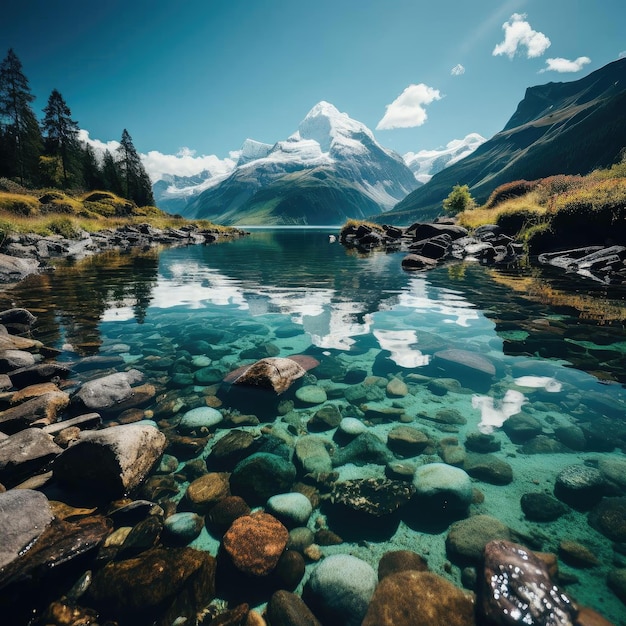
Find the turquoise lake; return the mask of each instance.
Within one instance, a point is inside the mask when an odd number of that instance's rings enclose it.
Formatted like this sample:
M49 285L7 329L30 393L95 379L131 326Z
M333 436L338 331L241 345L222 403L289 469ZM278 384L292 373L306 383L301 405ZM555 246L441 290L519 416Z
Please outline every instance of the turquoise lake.
M32 277L0 296L3 307L26 307L38 317L34 337L62 351L59 360L72 361L80 355L121 355L127 368L138 368L158 390L156 405L142 408L149 418L163 398L177 399L180 411L214 401L222 379L232 370L266 356L312 355L319 363L300 383L322 388L343 417L357 418L385 443L389 431L401 423L425 432L433 445L417 456L397 456L396 462L412 469L426 463L454 459L462 467L467 436L491 435L495 455L512 469L512 480L506 484L473 476L472 484L482 495L471 506L471 513L493 516L530 541L534 550L558 553L562 540L577 541L597 556L598 564L583 568L559 561L569 595L618 624L626 624L624 606L606 584L610 569L626 566L626 548L589 524L589 507L570 506L555 522L530 521L521 509L520 498L527 493L553 494L557 474L570 465L599 468L606 480L606 497L623 497L626 493L626 389L626 291L532 267L488 268L473 262L443 266L428 273L407 273L401 269L402 253L358 253L329 240L339 229L304 229L255 229L241 239L212 245L104 255L60 266L54 272ZM324 555L349 552L375 565L383 552L393 549L411 549L426 557L432 570L461 585L462 568L448 559L445 542L449 527L428 528L404 519L384 538L365 529L342 544L323 548ZM274 403L253 402L243 408L228 394L219 396L223 414L254 413L260 424L241 427L249 430L278 429L284 438L301 436L319 406L301 406L294 398L295 385L282 398L294 403L278 413ZM337 480L389 476L389 466L349 463L336 467ZM494 365L492 377L440 358L448 352L477 355ZM204 530L192 545L215 552L220 542ZM397 378L405 384L406 394L385 394L386 383ZM334 429L316 431L334 448L342 447ZM506 422L523 416L531 426L510 433ZM202 456L230 429L218 427ZM351 402L348 387L365 388L363 399Z

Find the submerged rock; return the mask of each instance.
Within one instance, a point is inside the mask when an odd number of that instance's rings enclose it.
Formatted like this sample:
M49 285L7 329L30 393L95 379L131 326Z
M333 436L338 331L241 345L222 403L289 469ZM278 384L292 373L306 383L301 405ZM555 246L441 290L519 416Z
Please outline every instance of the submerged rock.
M431 626L435 625L458 626L475 626L473 598L441 576L431 572L417 571L403 571L386 576L378 585L369 605L367 613L361 626Z
M378 581L376 573L372 567L364 561L351 555L342 554L328 556L316 566L305 585L302 598L322 624L349 626L361 626Z
M78 489L91 490L106 496L120 496L138 486L161 457L165 449L166 443L165 435L151 425L130 424L108 428L98 431L86 431L81 433L78 441L65 450L54 462L54 474L61 482Z
M236 385L241 385L271 390L280 395L289 388L294 381L304 376L307 370L314 367L319 363L314 358L301 355L295 355L290 357L270 357L262 359L248 366L241 367L227 375L224 382Z
M382 478L370 478L368 479L358 479L334 483L331 495L331 503L343 505L354 511L363 512L375 517L392 514L409 501L415 492L415 487L403 481L399 481Z
M567 594L552 582L545 563L525 547L508 541L497 540L489 542L485 547L484 556L484 568L479 591L479 610L489 624L503 625L516 624L526 624L530 626L574 626L577 613L577 608Z

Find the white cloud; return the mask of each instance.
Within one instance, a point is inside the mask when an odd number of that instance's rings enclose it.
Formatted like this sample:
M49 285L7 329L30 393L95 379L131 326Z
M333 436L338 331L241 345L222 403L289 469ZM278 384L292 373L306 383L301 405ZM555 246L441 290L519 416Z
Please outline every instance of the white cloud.
M451 75L457 76L462 75L465 73L465 67L460 64L456 64L451 70Z
M229 158L221 159L214 155L207 155L197 156L194 150L184 147L175 154L166 154L156 151L150 151L146 154L139 154L142 162L150 178L153 183L162 178L164 174L169 174L183 176L192 176L200 173L205 170L209 170L214 176L228 173L234 168L236 159ZM114 157L120 142L112 140L107 142L90 138L88 130L80 129L78 136L79 140L92 146L97 158L101 161L107 149Z
M626 58L626 50L619 52L618 58Z
M425 107L434 101L442 98L439 90L429 87L422 83L409 85L396 100L386 106L386 113L376 126L377 130L401 128L408 128L423 125L427 118Z
M587 64L591 62L590 57L582 56L574 60L570 60L563 58L547 58L546 63L547 67L541 70L540 73L548 71L555 71L561 73L578 72Z
M192 176L208 169L213 175L226 174L234 168L235 162L227 158L223 160L214 155L195 156L195 151L185 147L180 149L178 153L174 155L153 151L141 155L142 162L153 183L167 174L183 176Z
M550 39L542 33L534 30L526 20L526 15L515 13L501 26L505 32L504 41L496 45L492 53L493 57L506 54L511 60L521 48L526 47L526 58L533 58L541 56L551 44Z

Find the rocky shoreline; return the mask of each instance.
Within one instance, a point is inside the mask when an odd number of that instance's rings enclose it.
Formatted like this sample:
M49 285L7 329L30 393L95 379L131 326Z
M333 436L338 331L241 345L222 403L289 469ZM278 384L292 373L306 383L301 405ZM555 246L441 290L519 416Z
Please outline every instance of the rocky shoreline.
M11 234L0 244L0 284L18 282L31 274L53 270L53 261L64 259L76 260L108 251L127 251L133 249L147 249L157 246L175 246L209 244L238 237L244 234L242 230L204 229L192 224L176 228L160 229L145 223L137 225L127 225L114 229L105 229L95 233L81 232L79 238L67 238L60 235L41 236L33 233L25 234Z
M192 375L173 374L174 386L202 385L212 393L191 398L165 388L157 356L148 374L113 354L85 356L47 346L32 338L38 321L29 311L17 308L0 312L0 614L10 625L129 625L360 626L507 625L512 623L605 626L610 623L592 609L579 605L566 589L570 579L558 570L559 560L592 568L595 556L575 541L561 543L559 554L542 552L541 538L526 535L477 510L483 497L471 478L501 486L513 480L509 464L493 456L493 438L478 435L461 447L450 435L437 441L405 415L401 400L425 384L439 397L461 386L454 378L391 378L339 371L331 358L324 364L309 356L245 358L246 364L224 377L207 364ZM620 547L626 540L623 528L610 523L626 511L618 464L602 471L579 464L558 474L553 496L529 493L521 505L526 517L535 520L556 519L572 506L589 510L589 523ZM348 535L386 537L401 521L444 532L448 567L461 568L463 589L429 568L426 554L407 549L385 551L375 568L347 548ZM103 238L102 250L140 245L206 243L216 234L182 229L177 234L142 233L141 226ZM469 353L447 350L434 355L446 370L491 380L494 364ZM468 244L476 258L504 262L518 254L517 245L485 230L485 240ZM436 257L458 227L440 223L415 232L423 243L411 253L424 259ZM348 464L384 466L386 477L338 480L338 470ZM507 434L513 441L526 442L541 438L541 430L526 419L509 420ZM450 434L461 416L445 410L425 418ZM625 602L626 569L616 566L609 576L609 587ZM260 423L255 414L261 389L271 410L259 412L282 417L274 423ZM371 432L365 424L393 423L386 442ZM49 250L49 239L10 241L23 247ZM293 410L305 407L310 418L303 431ZM402 460L423 454L429 459L416 469ZM309 372L340 383L319 385ZM388 397L396 404L382 409L377 402ZM343 415L335 404L339 398L348 408ZM431 267L419 258L414 267ZM80 254L94 253L88 244Z
M407 253L401 265L407 270L416 271L431 269L445 262L465 260L479 262L485 265L501 266L516 263L526 256L524 245L497 225L485 225L478 228L471 234L468 230L458 225L452 220L443 220L433 223L417 222L407 227L382 226L382 231L366 224L355 225L344 228L341 234L341 243L348 247L353 247L365 252L376 250L403 251ZM602 246L589 246L540 254L530 260L540 265L548 265L585 279L589 279L611 285L626 285L626 247L619 245Z

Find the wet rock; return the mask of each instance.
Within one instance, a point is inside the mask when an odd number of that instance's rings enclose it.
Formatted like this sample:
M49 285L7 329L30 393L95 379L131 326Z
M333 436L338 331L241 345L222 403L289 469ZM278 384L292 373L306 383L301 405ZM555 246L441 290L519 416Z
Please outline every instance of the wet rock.
M31 366L35 364L35 356L29 352L18 350L6 350L1 352L0 353L0 373L6 374L7 373L18 368Z
M563 515L568 512L568 508L558 500L547 494L543 493L526 493L521 496L520 502L522 510L527 518L532 521L539 522L545 522L554 521Z
M384 478L369 478L367 479L357 479L334 483L331 498L331 503L342 505L353 511L363 512L374 517L379 517L393 513L408 502L415 493L415 487L403 481L396 481Z
M122 543L116 555L116 559L120 560L134 557L143 552L155 546L159 540L163 527L163 522L162 515L149 515L133 527Z
M467 455L467 453L463 446L459 445L457 438L451 438L448 440L444 439L439 442L438 449L438 453L445 464L463 468Z
M286 549L281 555L273 573L274 578L278 580L278 585L282 588L291 591L295 590L304 577L306 569L306 563L304 557L300 552Z
M298 527L290 529L289 533L289 539L286 548L289 550L297 551L303 553L308 547L314 543L315 537L313 531L306 527Z
M474 626L474 603L470 596L447 580L435 573L419 571L405 571L392 574L382 579L372 598L362 626L431 626L435 624L445 624L449 626Z
M14 486L31 475L43 470L50 462L63 452L63 449L54 443L53 437L38 429L29 428L0 441L0 482L9 488Z
M502 429L508 436L513 443L523 443L542 433L542 425L537 419L530 415L523 413L519 413L510 417L502 424Z
M103 430L82 432L78 441L63 452L54 462L54 475L60 481L75 488L94 491L105 496L119 496L137 487L144 479L163 454L166 443L165 437L158 429L147 425L131 424L108 428Z
M478 565L482 560L485 547L488 543L496 539L511 540L511 532L509 528L497 519L487 515L477 515L456 522L452 525L446 539L446 551L450 559L456 563Z
M189 434L204 435L213 430L222 422L224 418L221 412L214 408L210 407L197 407L186 412L178 423L177 428L181 434Z
M501 540L488 542L485 548L484 568L479 587L479 597L478 608L487 623L497 625L520 623L531 625L562 626L574 626L577 610L571 599L560 589L551 580L545 564L530 551L520 545Z
M288 540L288 529L273 516L262 512L257 512L236 519L224 535L222 545L230 560L237 570L245 574L256 576L266 576L275 569L279 559L285 548Z
M569 565L580 568L587 568L599 565L599 561L593 552L583 545L575 541L567 540L562 540L559 544L558 554L563 561Z
M602 497L604 490L604 480L599 470L595 468L582 465L570 465L562 470L557 476L555 481L554 494L558 499L578 510L588 510L598 503Z
M288 527L299 526L306 525L313 509L311 502L305 495L295 492L290 493L276 494L268 499L266 506L268 512L273 515Z
M26 276L40 272L40 260L33 258L22 258L15 256L0 253L0 283L16 283L24 279Z
M560 454L569 452L570 450L560 442L550 437L543 435L537 435L523 444L520 448L520 453L529 455L540 454Z
M429 270L437 266L437 262L436 259L428 258L427 256L416 254L407 254L402 260L401 265L403 269L412 271Z
M465 350L459 349L451 349L434 352L432 364L455 376L462 376L470 381L476 378L481 379L490 379L495 376L496 370L494 364L488 359L479 354Z
M296 443L295 450L295 456L298 462L301 466L306 474L311 474L314 476L321 474L326 474L332 472L332 460L329 452L330 442L319 436L311 435L307 435L299 438Z
M427 561L420 555L409 550L397 550L385 553L381 558L378 565L378 577L379 581L390 575L405 571L428 571Z
M0 588L12 582L22 580L36 572L38 577L42 578L57 567L98 548L111 531L111 521L101 516L90 516L72 522L56 519L44 527L43 531L29 546L27 550L22 551L18 558L13 560L0 571Z
M232 430L222 437L212 445L210 454L207 458L207 467L222 470L230 471L236 466L238 462L253 452L255 447L255 438L253 434L247 431L239 430Z
M296 477L296 469L293 463L277 455L264 452L258 452L240 462L233 471L230 478L231 491L235 495L239 495L244 498L249 505L264 505L271 496L289 491Z
M26 401L10 408L0 413L0 430L6 434L14 434L36 422L45 425L51 424L57 420L58 416L69 404L69 395L58 390L53 392L49 392Z
M626 490L626 460L621 458L602 458L598 464L598 468L602 475L605 481L621 490Z
M209 440L209 437L197 437L178 435L172 428L162 431L166 437L166 449L168 453L173 455L182 459L187 459L198 456L205 448Z
M119 372L84 383L72 397L72 404L83 409L95 411L102 411L118 406L133 396L133 390L131 385L141 382L144 374L134 369L127 372Z
M204 519L198 514L191 512L180 512L172 515L166 519L163 526L164 534L164 540L171 545L185 545L191 542L199 535L204 525Z
M46 496L38 491L22 489L0 493L0 535L3 539L0 543L0 571L4 569L8 564L17 559L22 550L38 538L52 522L54 516Z
M185 501L194 512L201 513L206 513L216 504L225 498L230 495L230 485L229 481L230 475L226 473L211 472L201 476L191 482L188 487L185 494Z
M555 429L555 437L559 442L571 450L582 451L586 449L586 439L583 430L577 426L572 425L570 426L563 426Z
M604 498L589 512L588 519L590 525L595 529L613 541L621 543L626 541L626 496L622 497Z
M296 390L295 396L300 403L308 406L322 404L327 401L327 395L325 390L321 387L313 385L305 385Z
M389 382L386 387L386 391L387 395L391 398L395 398L404 397L408 395L409 391L406 383L402 380L394 376Z
M622 602L626 605L626 568L618 568L610 571L607 577L607 583L609 587Z
M375 434L368 432L359 435L343 448L339 449L332 458L332 463L333 467L338 467L350 463L357 465L364 465L369 463L381 465L385 465L393 460L392 454L381 440Z
M302 598L322 624L350 626L360 626L364 618L377 583L376 573L370 565L354 556L341 554L329 556L319 563L312 572L304 587Z
M513 471L511 466L505 461L491 454L485 454L469 453L466 457L463 467L466 472L472 477L487 483L498 485L506 485L512 482L513 478Z
M417 468L413 480L416 491L416 498L428 505L433 511L465 511L471 503L473 495L471 481L469 475L462 469L442 463L430 463Z
M207 553L187 548L153 549L135 558L109 563L95 574L87 598L103 615L125 623L153 623L157 626L169 626L180 616L192 619L199 610L208 604L215 594L215 559Z
M244 366L232 372L223 381L235 385L242 385L271 390L278 394L282 393L288 389L294 381L303 376L307 370L316 366L317 361L309 357L295 358L272 357L262 359L249 366Z
M56 363L40 363L32 366L20 368L12 371L8 374L12 384L16 388L20 389L28 386L51 381L57 379L65 379L69 377L71 373L70 368L62 364Z
M307 425L308 429L314 431L324 431L336 428L338 427L342 419L340 408L333 404L327 404L318 410L310 420Z
M427 446L431 444L430 439L426 433L416 428L409 426L396 426L388 434L387 445L390 450L396 454L406 457L416 456L422 453Z
M315 616L299 596L289 591L281 589L275 592L271 597L268 603L267 610L267 616L272 626L322 626Z
M207 517L207 526L219 532L225 532L237 518L250 514L251 510L245 500L239 496L227 496L212 507Z
M453 378L437 378L428 382L427 385L428 390L434 395L439 396L444 396L450 392L460 392L462 388L461 383L457 380Z
M478 453L498 452L501 448L501 443L497 440L493 434L482 433L478 432L473 432L468 435L465 441L465 445L468 450Z

